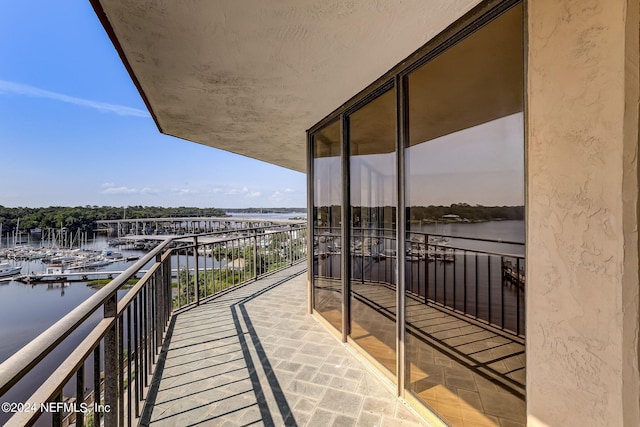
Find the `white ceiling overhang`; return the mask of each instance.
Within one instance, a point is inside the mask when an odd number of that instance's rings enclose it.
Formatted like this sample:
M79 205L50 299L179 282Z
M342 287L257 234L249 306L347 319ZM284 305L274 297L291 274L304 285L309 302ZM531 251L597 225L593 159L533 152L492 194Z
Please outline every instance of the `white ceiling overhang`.
M480 0L287 0L274 1L253 0L90 0L151 112L159 129L163 133L261 160L298 171L305 172L305 131L404 59L477 4Z

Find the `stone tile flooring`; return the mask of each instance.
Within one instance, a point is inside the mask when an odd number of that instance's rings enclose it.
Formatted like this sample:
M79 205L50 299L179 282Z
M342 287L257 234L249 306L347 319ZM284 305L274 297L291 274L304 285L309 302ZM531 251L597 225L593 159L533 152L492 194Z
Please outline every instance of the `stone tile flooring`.
M407 387L449 424L456 427L523 427L526 423L525 400L517 394L525 395L525 370L524 345L516 340L497 333L480 324L475 324L411 297L406 298L406 319L409 326L405 346L408 361L407 372L409 377ZM352 288L361 302L359 318L362 328L390 348L394 345L395 289L389 286L372 284L360 285L355 284ZM385 365L385 352L379 358L376 347L369 351ZM387 314L389 320L380 320L383 314ZM354 308L359 306L352 302Z
M303 273L304 266L297 266L235 290L176 316L167 351L161 356L161 375L150 397L153 405L141 425L164 426L243 426L254 425L277 426L418 426L426 424L403 404L358 358L307 313L306 273L289 280L290 274Z
M436 414L453 427L523 427L526 423L526 411L524 398L526 361L524 355L524 344L506 334L499 334L479 323L472 323L445 310L424 303L408 293L406 301L407 322L409 326L405 346L407 357L407 386L420 400L428 405ZM389 285L370 283L364 284L352 283L355 298L351 300L352 318L352 338L389 370L395 369L395 332L396 300L395 289ZM315 294L323 303L323 316L332 324L340 325L339 285L326 281L323 289Z

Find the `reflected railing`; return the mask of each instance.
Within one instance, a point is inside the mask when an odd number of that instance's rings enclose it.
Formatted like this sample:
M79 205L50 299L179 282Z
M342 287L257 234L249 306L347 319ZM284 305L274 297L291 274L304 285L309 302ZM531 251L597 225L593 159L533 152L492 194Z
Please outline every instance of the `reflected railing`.
M405 248L407 266L405 271L406 290L415 297L450 310L451 312L464 315L497 328L507 333L524 337L525 279L524 243L503 240L453 236L416 232L409 232Z
M325 279L334 279L339 280L341 276L341 265L340 261L341 247L341 228L339 227L315 227L313 237L313 257L314 261L313 276Z
M407 233L405 244L405 282L407 297L448 310L450 313L488 325L510 335L525 338L525 266L524 243L503 240L456 236L411 231ZM395 287L396 263L396 246L395 231L390 229L354 228L352 232L350 251L352 282L375 283ZM328 229L314 237L314 261L316 277L327 278L336 277L336 273L329 265L335 258L340 256L339 233Z
M168 238L96 293L0 365L0 394L5 402L13 387L41 372L42 365L53 357L58 368L39 384L28 398L10 404L3 413L13 413L12 417L1 421L7 425L41 425L49 423L55 426L74 425L79 427L93 425L117 426L137 424L145 408L145 404L162 347L171 332L170 324L175 314L231 289L306 260L307 254L307 231L305 221L285 224ZM141 270L147 270L140 279L134 279Z

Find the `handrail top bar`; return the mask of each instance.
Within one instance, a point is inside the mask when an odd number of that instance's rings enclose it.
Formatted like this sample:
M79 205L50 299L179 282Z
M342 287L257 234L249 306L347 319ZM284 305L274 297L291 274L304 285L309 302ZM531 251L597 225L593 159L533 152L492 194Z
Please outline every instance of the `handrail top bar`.
M111 297L138 271L168 245L172 239L167 239L119 275L103 288L98 291L34 339L28 343L0 365L0 396L3 395L33 367L51 352L51 350L69 335L83 322L104 304L107 299Z

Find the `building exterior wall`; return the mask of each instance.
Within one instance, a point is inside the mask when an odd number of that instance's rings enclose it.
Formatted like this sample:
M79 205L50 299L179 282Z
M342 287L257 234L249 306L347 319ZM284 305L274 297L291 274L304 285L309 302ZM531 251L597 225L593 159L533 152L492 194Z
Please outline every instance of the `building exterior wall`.
M449 425L525 426L525 347L524 170L523 90L524 84L523 3L515 1L489 1L454 23L449 29L309 130L309 187L311 308L313 314L344 340L359 350L378 370L396 384L398 393L432 421L438 418Z
M638 139L638 2L623 0L539 0L528 2L527 203L527 311L527 411L529 426L640 426L638 359L638 237L637 233L638 191L637 147Z

